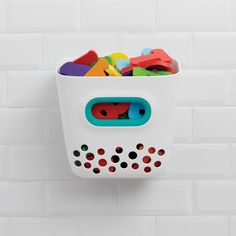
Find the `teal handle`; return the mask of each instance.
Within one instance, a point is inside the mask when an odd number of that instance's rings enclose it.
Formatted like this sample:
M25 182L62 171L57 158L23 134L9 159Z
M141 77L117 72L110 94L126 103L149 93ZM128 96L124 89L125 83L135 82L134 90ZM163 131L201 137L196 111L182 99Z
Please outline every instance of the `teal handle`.
M88 121L90 123L96 126L104 126L102 127L111 126L120 126L118 127L127 126L139 126L143 125L148 122L151 116L151 107L148 101L142 98L138 97L98 97L90 100L87 104L85 108L85 114ZM98 119L94 117L92 113L92 109L95 104L99 104L100 103L137 103L143 106L145 110L145 114L141 117L138 119Z

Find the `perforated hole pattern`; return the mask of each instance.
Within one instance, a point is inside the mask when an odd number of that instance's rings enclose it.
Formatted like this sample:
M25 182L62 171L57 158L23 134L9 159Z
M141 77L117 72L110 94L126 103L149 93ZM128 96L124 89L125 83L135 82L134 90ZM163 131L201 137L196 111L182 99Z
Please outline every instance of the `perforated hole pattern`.
M142 169L143 173L147 174L151 172L152 170L161 166L161 160L158 158L163 158L165 155L165 150L161 148L158 149L154 147L145 147L142 143L138 143L134 149L129 151L127 156L123 154L124 150L122 146L117 146L114 150L114 154L109 157L105 155L106 151L104 148L99 148L93 152L89 148L88 144L83 144L77 149L73 150L73 155L75 159L74 164L77 168L83 168L87 171L92 171L93 174L97 175L104 171L111 173L115 173L119 168L123 170L130 171L136 171ZM127 163L127 158L132 162L131 164ZM136 163L140 160L140 163ZM145 155L142 154L145 152Z

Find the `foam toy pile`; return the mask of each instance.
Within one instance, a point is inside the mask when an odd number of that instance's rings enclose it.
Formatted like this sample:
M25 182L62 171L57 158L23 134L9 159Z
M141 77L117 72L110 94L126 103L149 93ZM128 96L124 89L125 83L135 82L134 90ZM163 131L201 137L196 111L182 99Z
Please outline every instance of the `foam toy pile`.
M93 50L89 51L85 54L71 62L67 62L60 67L59 73L63 75L74 76L85 76L83 77L92 76L154 76L158 76L169 75L175 73L173 66L173 60L165 51L161 49L156 49L146 48L142 50L142 51L140 56L129 58L126 54L119 52L112 53L111 55L102 57L98 57L97 53Z
M145 114L145 109L142 104L134 102L130 103L126 102L128 103L99 103L94 105L92 109L92 113L95 118L98 119L111 119L115 120L120 119L132 119L130 120L141 119Z

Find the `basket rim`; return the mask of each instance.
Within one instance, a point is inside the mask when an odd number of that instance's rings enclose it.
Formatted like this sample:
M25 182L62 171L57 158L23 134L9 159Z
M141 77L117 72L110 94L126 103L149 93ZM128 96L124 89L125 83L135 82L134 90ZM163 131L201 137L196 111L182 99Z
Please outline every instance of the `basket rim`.
M147 77L149 78L147 79L155 79L156 81L156 78L161 79L173 79L173 77L178 78L180 78L180 76L178 75L182 74L182 69L181 65L178 60L173 59L174 63L175 63L177 68L178 68L178 72L174 73L176 74L158 76L86 76L87 77L81 76L73 76L63 75L59 73L59 70L61 66L65 63L69 61L73 61L75 59L70 57L69 58L65 58L61 60L57 63L56 69L55 73L56 72L57 77L69 79L80 78L86 78L86 80L91 80L99 78L100 79L110 80L112 79L116 80L119 79L126 80L141 79L145 79L146 81Z

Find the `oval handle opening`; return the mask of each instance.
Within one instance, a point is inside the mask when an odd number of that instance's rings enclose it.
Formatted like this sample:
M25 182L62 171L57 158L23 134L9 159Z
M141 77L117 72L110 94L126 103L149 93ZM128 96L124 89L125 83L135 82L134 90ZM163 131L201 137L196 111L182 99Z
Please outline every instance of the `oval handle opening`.
M149 103L145 99L137 97L98 97L100 98L95 98L89 101L86 106L85 112L87 120L92 124L96 126L139 126L144 124L150 119L151 113L151 108Z

